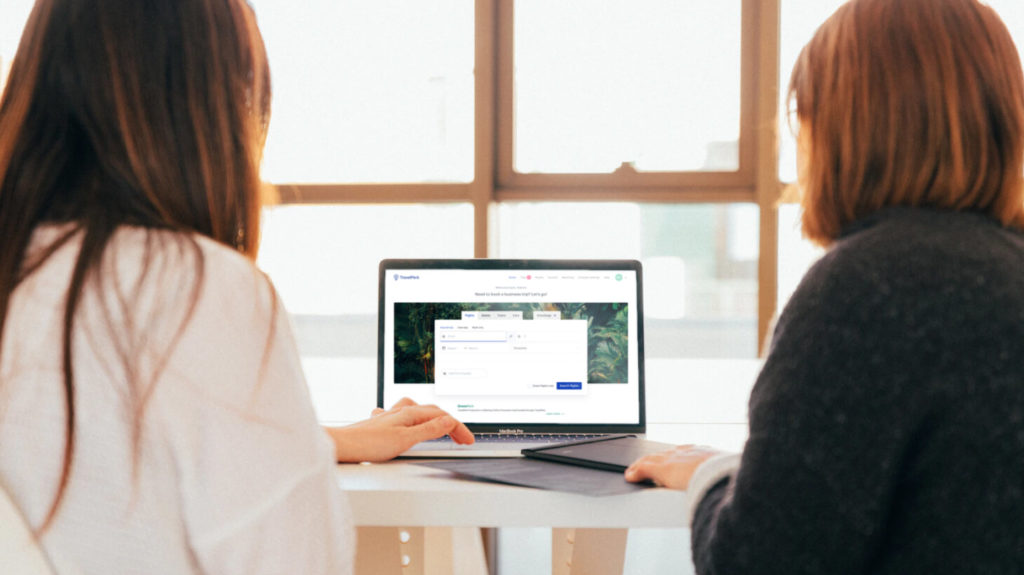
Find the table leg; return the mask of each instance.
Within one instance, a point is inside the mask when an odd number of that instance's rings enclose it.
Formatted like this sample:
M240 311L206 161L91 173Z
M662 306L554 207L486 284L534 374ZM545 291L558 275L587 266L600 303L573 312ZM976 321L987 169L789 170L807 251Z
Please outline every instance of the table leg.
M467 527L447 528L451 535L451 544L450 548L453 555L452 569L445 571L437 571L438 575L450 573L454 575L488 575L489 571L487 558L485 552L482 530L478 528Z
M401 561L402 551L399 536L399 529L394 527L358 527L357 532L357 544L355 574L360 575L402 575L402 568Z
M482 540L486 571L487 575L497 575L498 553L498 528L480 528Z
M576 529L554 528L552 532L552 575L621 575L625 564L625 553L628 529Z
M487 575L487 567L480 530L476 528L420 527L359 527L357 540L356 575Z

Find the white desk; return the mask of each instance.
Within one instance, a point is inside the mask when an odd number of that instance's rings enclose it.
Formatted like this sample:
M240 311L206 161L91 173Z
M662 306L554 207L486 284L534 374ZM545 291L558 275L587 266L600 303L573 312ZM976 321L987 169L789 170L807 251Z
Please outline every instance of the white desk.
M651 489L625 495L598 497L456 479L450 473L402 462L368 465L338 465L339 485L348 493L356 524L362 526L384 526L407 525L457 527L557 527L614 528L662 528L685 527L686 493L664 489Z
M486 575L486 556L478 527L552 527L552 574L619 575L625 560L628 528L684 528L687 502L685 492L656 488L623 495L598 497L459 479L447 472L400 461L379 464L338 465L338 484L347 492L355 523L359 528L359 572L380 575L387 573L408 575L412 572L425 575L459 572L476 575ZM403 534L413 545L398 542ZM402 557L408 558L408 564L402 567Z
M400 462L369 465L339 465L338 483L348 494L356 525L366 528L401 526L440 527L554 527L553 557L571 556L569 573L620 573L625 545L625 528L685 528L686 493L662 489L652 489L620 496L595 497L458 479L450 473ZM661 442L705 444L728 450L740 450L746 438L746 407L751 387L761 364L756 360L648 360L647 395L648 438ZM376 389L364 384L357 393L341 392L329 366L323 363L305 366L322 421L353 421L369 413L375 403ZM391 534L361 530L363 544L381 547ZM366 375L372 376L375 365L361 365ZM573 549L565 551L565 541L576 541ZM553 573L558 573L563 561L553 563ZM450 546L454 540L448 537L442 544ZM448 557L461 555L457 549Z

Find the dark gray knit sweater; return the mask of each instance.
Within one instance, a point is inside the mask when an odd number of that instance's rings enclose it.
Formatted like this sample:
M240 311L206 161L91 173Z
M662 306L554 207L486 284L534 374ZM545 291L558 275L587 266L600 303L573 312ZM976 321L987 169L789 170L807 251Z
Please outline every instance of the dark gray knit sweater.
M1009 231L983 215L892 207L852 225L804 278L780 317L769 354L749 403L750 433L736 477L717 486L700 502L691 533L697 573L721 575L796 574L1024 574L1024 234Z

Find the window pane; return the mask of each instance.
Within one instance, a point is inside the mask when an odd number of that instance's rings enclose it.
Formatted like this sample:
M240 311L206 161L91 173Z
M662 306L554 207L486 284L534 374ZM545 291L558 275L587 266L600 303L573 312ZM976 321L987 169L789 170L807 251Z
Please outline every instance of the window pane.
M263 168L264 179L280 183L434 182L468 182L473 180L474 58L474 4L465 0L304 0L253 0L269 55L274 85L273 112ZM14 54L23 26L34 0L3 0L0 4L0 89Z
M779 261L778 268L778 288L776 313L780 313L807 270L825 251L808 241L802 235L800 220L801 209L797 204L784 204L779 207L778 246Z
M623 203L508 203L497 206L494 256L505 258L563 258L640 259L644 266L644 301L646 357L757 357L757 284L759 209L751 204L666 205Z
M630 161L639 171L738 170L740 98L741 1L685 2L670 0L517 0L515 4L515 147L514 168L521 173L607 173Z
M992 7L1001 17L1009 29L1017 46L1019 53L1024 47L1024 10L1024 4L1018 0L986 0L985 3Z
M11 63L15 54L25 23L35 0L4 0L0 5L0 94L4 88Z
M263 233L258 264L271 276L290 314L301 316L377 315L377 269L379 261L384 258L473 257L473 210L470 204L432 205L289 205L269 207L264 210Z
M263 0L253 0L268 51L274 86L273 110L264 163L264 178L275 183L434 182L467 182L473 180L474 106L474 3L464 0Z
M786 95L792 70L803 47L813 36L818 27L846 0L782 0L780 19L780 76L779 80L780 98L780 117L779 177L782 182L793 182L796 178L796 144L789 124Z
M300 350L303 356L376 356L377 272L379 260L386 258L446 257L473 257L473 210L470 204L449 205L373 206L328 205L278 206L265 209L263 234L258 264L271 277L295 323Z
M318 417L322 422L348 422L365 418L376 402L377 298L377 272L379 259L428 257L469 258L473 256L473 207L469 204L399 206L307 205L277 206L265 209L263 235L258 263L274 282L291 317L305 373Z
M794 136L788 123L786 92L793 67L800 52L820 25L846 0L781 0L780 43L780 78L779 177L782 182L794 182L796 178L796 145ZM808 268L820 257L822 250L803 238L800 222L800 206L793 204L782 204L778 210L778 265L776 315L780 314Z

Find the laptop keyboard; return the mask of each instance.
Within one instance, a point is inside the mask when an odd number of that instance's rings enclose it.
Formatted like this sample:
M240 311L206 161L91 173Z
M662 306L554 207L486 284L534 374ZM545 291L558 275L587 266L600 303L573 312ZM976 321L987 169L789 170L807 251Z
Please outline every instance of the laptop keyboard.
M584 433L574 434L536 433L510 434L490 433L475 433L474 436L477 443L521 443L525 442L536 443L554 443L583 440L601 437L608 434L600 433L588 434ZM428 441L427 443L436 442L451 442L448 436Z

